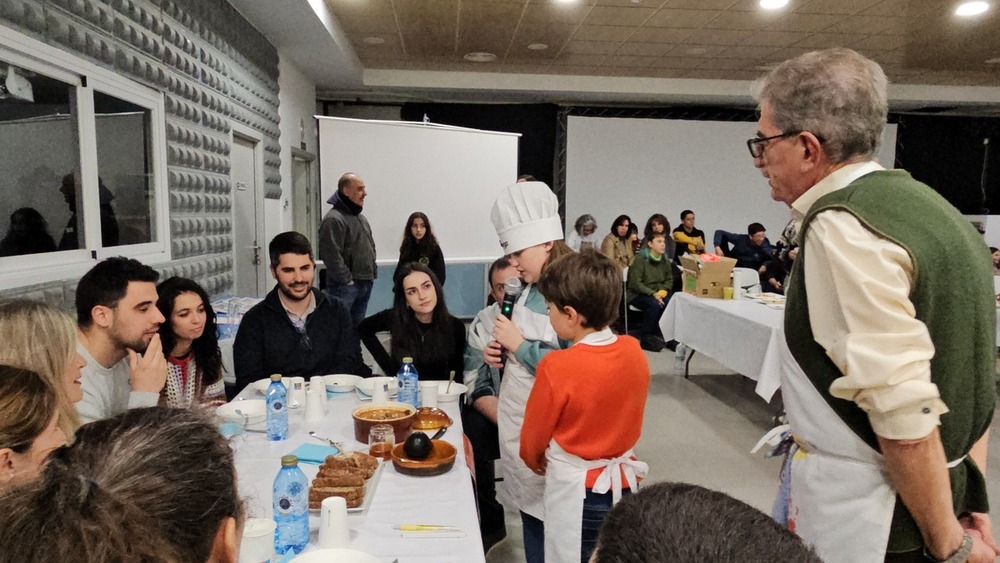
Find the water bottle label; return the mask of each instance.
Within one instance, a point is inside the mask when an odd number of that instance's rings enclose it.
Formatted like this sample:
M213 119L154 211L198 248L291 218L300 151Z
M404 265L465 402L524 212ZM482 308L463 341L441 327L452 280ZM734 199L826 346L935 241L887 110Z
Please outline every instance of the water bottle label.
M275 412L280 412L284 407L284 406L282 402L283 401L278 400L271 402L270 406L272 411Z

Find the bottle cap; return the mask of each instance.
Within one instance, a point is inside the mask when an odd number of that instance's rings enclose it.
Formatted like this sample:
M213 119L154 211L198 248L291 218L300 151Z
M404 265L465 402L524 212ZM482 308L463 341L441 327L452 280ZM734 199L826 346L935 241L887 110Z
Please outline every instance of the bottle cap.
M280 374L273 374L270 376L270 380L273 381L281 381L282 377L282 375Z
M281 463L282 467L293 466L298 466L298 460L297 456L288 454L290 455L284 455L281 459Z
M404 357L403 356L402 361L404 364L409 363L413 363L413 361L412 357Z

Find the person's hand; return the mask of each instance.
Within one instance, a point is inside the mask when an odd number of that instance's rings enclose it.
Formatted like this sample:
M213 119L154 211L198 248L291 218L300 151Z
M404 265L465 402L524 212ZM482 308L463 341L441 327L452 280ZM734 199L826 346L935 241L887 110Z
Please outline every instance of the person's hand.
M758 270L759 273L763 273L766 272L766 264L762 265L761 265Z
M145 352L141 357L134 350L128 349L130 386L132 391L159 393L164 387L167 374L167 363L162 351L162 346L159 334L155 334L149 344Z
M486 395L476 399L473 403L473 407L492 423L497 425L498 396L492 395Z
M496 319L493 331L493 338L497 341L508 351L514 353L525 340L522 334L515 324L509 319L500 314Z
M489 342L483 350L483 359L487 366L500 369L499 368L503 367L502 358L502 347L500 343L495 340Z
M655 300L656 300L660 307L664 307L664 298L658 293L654 293L653 296Z
M973 547L966 563L995 563L998 553L994 548L987 544L983 535L976 530L968 529L967 532L973 540ZM990 541L992 544L992 537Z
M696 252L701 253L703 253L705 249L705 246L702 244L696 244Z
M788 258L791 260L795 260L799 252L799 248L797 247L792 249L787 253Z
M724 257L725 255L723 250L720 246L716 246L715 249L715 253L717 256Z
M991 520L989 515L984 513L971 512L962 516L959 520L963 527L969 532L975 531L980 534L985 544L995 551L996 555L1000 555L1000 547L994 540Z
M534 469L533 472L538 475L543 476L546 474L547 468L547 458L543 456L540 461L540 465L538 469Z
M778 289L782 289L782 285L777 279L773 278L772 278L767 281L775 288Z

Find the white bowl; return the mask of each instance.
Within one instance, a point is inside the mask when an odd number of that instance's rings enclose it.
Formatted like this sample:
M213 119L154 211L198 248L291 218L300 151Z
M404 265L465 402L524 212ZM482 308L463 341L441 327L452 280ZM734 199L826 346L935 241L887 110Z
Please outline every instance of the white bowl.
M311 551L295 557L292 561L296 563L328 563L332 562L341 563L380 563L379 559L363 552L351 549L335 548L330 548Z
M438 381L438 402L452 402L457 401L460 395L468 391L468 387L463 384L455 382L451 382L450 391L446 392L448 388L449 381Z
M372 396L375 386L378 385L388 384L389 396L396 396L398 389L397 377L391 377L381 376L379 377L361 378L356 384L357 389L362 393L368 396Z
M332 374L321 377L328 391L336 393L340 393L353 391L358 383L363 379L359 376L350 374ZM313 377L311 381L316 381L318 377Z
M264 400L258 399L252 399L250 400L235 401L219 406L216 410L216 414L227 422L250 425L254 424L263 423L266 419L266 405ZM239 414L235 411L240 410Z
M252 384L257 394L261 395L265 395L269 386L271 382L270 378L266 378L257 381ZM288 380L289 378L282 377L282 382L285 386L287 391L289 390L290 384Z

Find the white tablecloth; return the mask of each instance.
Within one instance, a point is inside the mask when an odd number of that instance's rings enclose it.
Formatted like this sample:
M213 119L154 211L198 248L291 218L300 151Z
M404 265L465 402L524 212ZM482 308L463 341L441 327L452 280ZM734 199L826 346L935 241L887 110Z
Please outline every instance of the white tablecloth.
M676 340L741 374L757 381L756 392L768 402L780 385L778 350L778 334L783 318L783 310L774 309L755 301L747 299L723 300L718 299L698 298L685 293L677 293L671 299L660 320L660 327L665 340Z
M384 468L368 512L348 514L352 540L349 547L371 554L385 563L390 563L398 558L398 563L473 563L485 561L480 535L470 471L466 464L462 438L463 432L457 401L440 405L454 421L443 438L457 448L458 456L452 469L446 474L430 477L414 477L399 474L389 461ZM240 493L248 506L248 517L272 518L272 484L280 466L280 457L291 452L303 443L321 443L307 434L309 429L343 443L348 450L367 451L367 446L355 441L351 411L361 403L354 393L334 396L329 399L326 420L306 424L302 408L290 411L290 432L287 441L270 442L263 433L249 433L233 438ZM460 527L467 535L463 538L405 539L392 527L401 524L436 524ZM316 549L319 515L313 512L310 516L310 549ZM300 464L310 481L318 471L317 465ZM247 398L260 398L249 385L240 395Z

